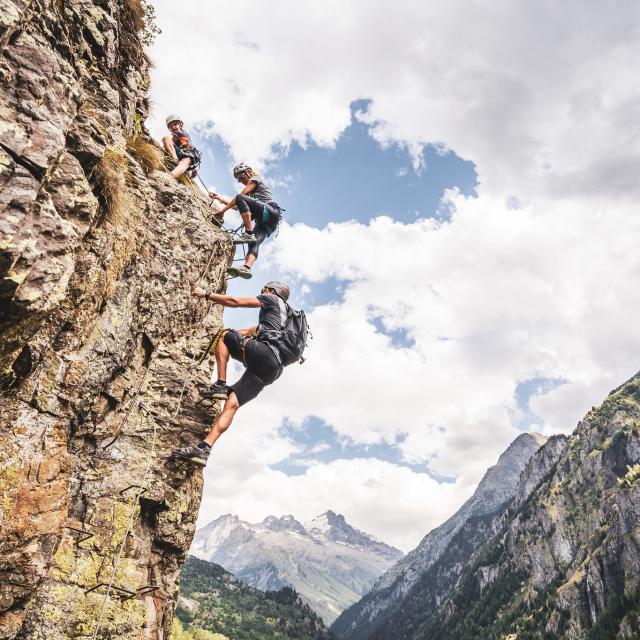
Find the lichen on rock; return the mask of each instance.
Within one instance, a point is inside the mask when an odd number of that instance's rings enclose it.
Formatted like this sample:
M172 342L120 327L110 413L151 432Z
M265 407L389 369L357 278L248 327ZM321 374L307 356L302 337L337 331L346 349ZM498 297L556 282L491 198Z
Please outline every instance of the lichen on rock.
M131 19L136 0L109 0L89 5L79 0L1 0L0 7L0 390L0 638L92 638L102 614L99 637L166 638L171 624L179 569L193 535L202 486L201 473L169 461L170 450L197 440L212 420L206 407L196 404L195 383L204 380L209 362L199 357L221 324L221 310L192 302L190 286L204 281L213 290L222 291L232 246L226 234L207 224L208 201L197 189L179 184L152 162L153 144L143 128L148 109L148 62L139 40L145 22Z

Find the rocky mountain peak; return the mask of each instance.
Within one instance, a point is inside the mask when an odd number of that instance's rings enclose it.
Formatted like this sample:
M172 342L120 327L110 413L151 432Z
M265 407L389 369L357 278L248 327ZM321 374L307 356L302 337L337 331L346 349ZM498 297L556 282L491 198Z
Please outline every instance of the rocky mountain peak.
M396 623L394 616L406 598L428 572L442 565L442 572L446 577L433 577L429 584L435 589L433 597L436 602L452 588L462 569L461 556L471 550L451 554L453 558L446 558L453 546L457 550L465 548L465 533L476 542L490 535L494 521L498 519L516 493L520 475L533 455L546 440L543 435L524 433L516 437L499 458L495 465L488 469L474 493L450 519L426 535L415 549L401 559L384 574L365 597L347 610L337 619L332 628L343 640L368 640L376 630L389 621L391 626ZM466 547L473 546L466 539Z
M279 518L275 516L271 515L265 518L262 523L265 527L273 531L294 531L302 534L306 534L306 531L302 524L295 519L292 515L286 515Z
M219 564L250 585L265 590L274 590L286 585L292 586L301 593L326 622L334 620L339 613L362 596L385 569L402 556L402 552L351 526L342 515L329 510L303 525L292 515L266 517L261 523L255 524L228 516L218 518L197 531L191 551L196 557Z
M328 510L322 514L317 516L305 524L305 528L309 531L316 530L324 533L335 527L340 528L349 527L343 515L336 514L333 510Z
M514 439L504 452L500 455L496 464L488 469L479 484L472 498L474 511L478 513L487 513L500 504L512 498L518 484L520 475L533 454L547 441L546 437L538 433L523 433Z

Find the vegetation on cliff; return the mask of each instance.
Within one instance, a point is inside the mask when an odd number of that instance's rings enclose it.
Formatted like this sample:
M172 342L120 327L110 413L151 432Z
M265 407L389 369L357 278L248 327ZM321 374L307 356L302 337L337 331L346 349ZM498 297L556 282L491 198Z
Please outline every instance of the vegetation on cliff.
M636 376L610 394L600 407L589 412L571 437L561 458L522 504L514 504L504 517L501 530L485 548L479 558L463 577L453 596L441 609L439 621L426 627L416 626L408 638L425 637L425 632L443 640L500 639L516 633L518 640L581 638L589 640L637 638L640 634L640 485L631 471L637 463L640 453L640 376Z

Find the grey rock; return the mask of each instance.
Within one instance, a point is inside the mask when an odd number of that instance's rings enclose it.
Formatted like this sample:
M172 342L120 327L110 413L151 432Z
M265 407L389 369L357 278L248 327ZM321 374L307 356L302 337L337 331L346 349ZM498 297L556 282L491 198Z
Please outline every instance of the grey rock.
M516 493L520 475L531 457L547 439L543 435L526 433L517 437L503 453L496 464L488 469L473 495L449 520L426 535L417 547L394 565L378 579L369 593L361 600L342 613L332 626L332 631L345 640L362 640L372 637L402 606L404 601L431 567L438 562L458 533L463 531L472 519L499 515ZM435 600L443 600L463 567L459 565L454 571L455 578L448 582L443 591L434 595ZM482 539L493 531L492 525L480 527L480 532L474 532L474 539Z
M101 637L166 639L173 612L179 569L192 540L202 487L201 472L168 462L170 450L198 440L212 418L206 408L196 404L195 382L208 379L208 361L194 367L192 355L208 345L207 335L221 326L221 313L191 299L189 284L206 281L211 289L224 289L224 271L233 247L226 236L205 224L206 203L193 188L179 184L159 170L148 175L127 142L147 116L148 63L123 0L1 1L0 20L0 391L0 638L59 640L92 636L102 612ZM116 162L109 195L97 175L110 162ZM90 588L113 580L114 588L105 600L106 587ZM123 602L124 588L137 595ZM147 586L158 587L145 594L138 591Z

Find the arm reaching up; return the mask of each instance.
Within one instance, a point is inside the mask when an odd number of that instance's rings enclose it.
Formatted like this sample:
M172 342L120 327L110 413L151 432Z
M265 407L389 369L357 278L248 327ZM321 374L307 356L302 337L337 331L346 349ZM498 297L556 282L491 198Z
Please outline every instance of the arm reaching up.
M225 307L234 308L257 308L261 307L261 304L257 297L235 297L224 294L211 293L200 287L194 287L192 290L192 295L197 298L203 298L215 304L219 304Z

